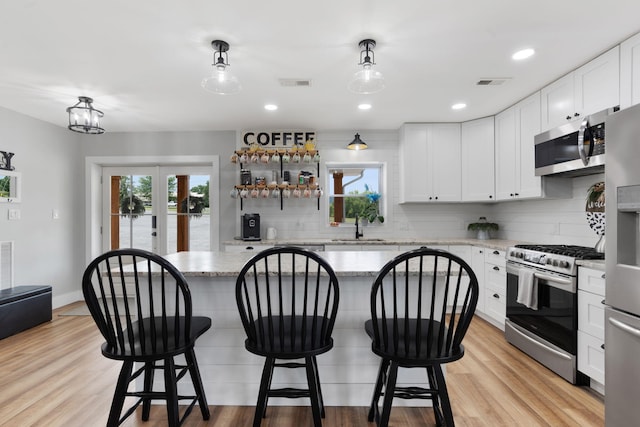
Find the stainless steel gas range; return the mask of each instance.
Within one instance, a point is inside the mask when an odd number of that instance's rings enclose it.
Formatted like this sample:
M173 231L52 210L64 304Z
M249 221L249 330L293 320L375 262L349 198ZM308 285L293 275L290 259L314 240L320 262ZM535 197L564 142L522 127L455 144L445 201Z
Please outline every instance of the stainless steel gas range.
M505 333L506 340L573 384L584 384L587 378L579 373L576 368L578 319L577 308L577 261L587 259L603 259L604 255L589 247L562 245L517 245L507 250L507 297Z

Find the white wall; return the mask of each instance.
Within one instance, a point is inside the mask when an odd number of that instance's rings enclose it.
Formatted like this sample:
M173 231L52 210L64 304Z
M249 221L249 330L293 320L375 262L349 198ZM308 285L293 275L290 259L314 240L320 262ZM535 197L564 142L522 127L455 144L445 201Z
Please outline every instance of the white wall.
M14 285L52 285L54 305L61 305L78 299L83 266L81 262L84 248L83 232L84 198L84 170L79 148L80 142L78 135L62 127L55 126L0 107L0 150L16 153L11 163L22 176L21 203L0 203L0 240L13 240L15 244ZM21 219L8 221L8 208L19 209ZM59 211L59 219L52 219L53 208Z
M503 202L492 206L489 220L499 223L501 229L498 234L502 238L527 241L536 243L581 245L594 247L599 237L588 225L585 212L585 207L588 188L595 183L604 181L604 174L598 174L575 178L566 178L572 180L573 188L573 197L568 199Z

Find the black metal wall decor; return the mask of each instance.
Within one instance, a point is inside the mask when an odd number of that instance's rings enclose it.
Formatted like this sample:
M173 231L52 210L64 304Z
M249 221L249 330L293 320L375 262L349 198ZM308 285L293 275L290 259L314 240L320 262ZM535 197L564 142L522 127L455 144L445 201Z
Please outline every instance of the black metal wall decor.
M11 160L14 155L14 153L12 153L4 151L0 151L0 169L6 170L10 170L10 171L15 169L16 168L11 165Z

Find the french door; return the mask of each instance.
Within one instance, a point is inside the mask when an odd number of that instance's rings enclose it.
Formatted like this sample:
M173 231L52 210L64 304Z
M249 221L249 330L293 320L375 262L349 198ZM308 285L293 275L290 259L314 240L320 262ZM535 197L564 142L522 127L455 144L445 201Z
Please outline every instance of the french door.
M103 250L123 248L138 248L161 254L184 251L211 250L211 212L209 202L209 189L211 178L211 168L196 166L127 166L125 167L103 167L102 180L103 221L102 228Z

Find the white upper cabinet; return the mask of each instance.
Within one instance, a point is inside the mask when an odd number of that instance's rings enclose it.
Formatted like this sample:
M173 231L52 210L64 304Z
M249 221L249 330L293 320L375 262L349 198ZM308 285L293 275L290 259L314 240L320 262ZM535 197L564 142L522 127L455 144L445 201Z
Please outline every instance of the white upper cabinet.
M542 109L542 131L547 130L558 126L578 117L576 112L574 96L574 75L571 73L558 80L542 89L541 91Z
M571 180L560 178L542 178L535 175L535 149L534 138L540 131L540 92L537 92L506 110L495 117L495 142L496 200L512 200L530 198L553 197L571 197Z
M640 103L640 33L624 41L620 46L620 105L621 109L629 107Z
M495 201L494 126L494 116L467 122L461 124L461 153L462 201Z
M542 196L541 178L535 175L534 136L540 132L540 92L536 93L527 98L496 116L495 122L496 132L495 144L496 154L496 200L507 200L521 198L533 198Z
M461 200L461 157L460 124L406 124L402 126L400 136L400 203L413 202L448 202Z
M585 116L620 104L620 48L617 46L569 74L552 83L541 90L541 132L554 128L570 121L580 119Z

